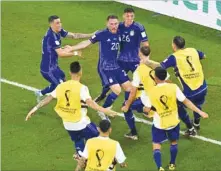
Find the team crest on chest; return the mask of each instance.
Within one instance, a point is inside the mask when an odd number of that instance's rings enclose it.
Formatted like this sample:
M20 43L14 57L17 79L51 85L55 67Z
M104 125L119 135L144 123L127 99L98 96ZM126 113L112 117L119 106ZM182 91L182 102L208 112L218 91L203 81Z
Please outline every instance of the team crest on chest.
M131 30L130 32L130 36L134 36L134 30Z

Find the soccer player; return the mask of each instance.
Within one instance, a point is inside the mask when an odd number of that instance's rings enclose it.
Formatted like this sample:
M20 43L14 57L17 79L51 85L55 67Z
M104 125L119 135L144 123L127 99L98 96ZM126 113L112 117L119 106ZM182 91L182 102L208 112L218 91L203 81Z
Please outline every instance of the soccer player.
M122 112L123 110L128 125L131 131L127 134L124 136L133 140L137 140L138 138L137 130L136 129L134 116L132 112L134 110L135 110L140 113L145 113L143 110L144 104L146 104L147 99L146 101L145 91L147 95L148 93L156 84L154 80L154 70L149 67L145 65L146 61L149 59L150 53L151 52L149 46L142 46L139 51L140 63L133 75L132 87L129 98L125 103L125 104L122 108ZM140 84L143 84L143 89L140 88ZM169 73L167 78L168 79L169 77Z
M124 11L123 17L124 21L119 24L119 28L121 36L120 55L119 53L118 62L119 66L127 73L130 71L133 73L136 69L139 64L140 59L138 55L139 50L140 46L149 46L148 37L147 37L145 29L143 25L139 23L134 21L135 16L135 12L133 8L125 8ZM106 97L106 93L107 93L109 89L105 86L104 85L102 92L96 99L97 103L98 102L102 100Z
M175 164L178 148L177 142L179 138L180 125L179 124L180 122L178 114L177 104L177 100L183 103L184 105L204 118L208 118L208 114L202 111L198 108L187 98L185 96L176 84L170 83L166 83L165 78L166 80L167 74L166 70L158 66L155 70L155 82L158 84L152 88L148 93L145 109L146 112L152 108L155 111L153 117L152 135L153 149L153 156L158 169L161 171L164 171L161 160L161 144L168 139L170 140L171 144L170 149L170 153L171 157L169 165L169 170L175 170Z
M88 47L88 46L93 43L99 42L99 56L100 54L98 66L99 73L101 76L103 85L109 86L112 92L107 96L107 97L103 105L104 108L109 107L112 105L119 95L121 91L121 86L125 91L125 99L127 99L132 86L128 76L126 72L122 69L120 67L118 64L117 59L121 41L120 33L118 29L119 21L118 22L118 17L114 15L109 15L107 18L107 28L103 30L96 32L96 34L92 36L93 37L89 40L84 41L74 46L72 46L72 50L76 50ZM101 113L99 113L100 117L103 119L107 118Z
M127 166L125 162L126 158L122 149L120 145L117 141L110 139L109 136L112 130L110 122L107 120L102 120L99 124L99 133L100 133L99 137L93 138L87 141L85 148L83 152L84 153L80 153L82 157L83 161L81 163L87 160L86 164L86 168L85 171L99 170L104 171L111 171L115 170L115 167L118 162L122 168ZM79 171L82 166L78 166L78 167L79 168L74 171Z
M204 76L203 70L201 65L200 60L205 59L204 53L193 48L185 48L185 38L178 36L174 36L172 43L172 48L174 53L164 60L163 62L159 63L149 60L146 64L154 68L158 66L161 66L166 69L172 67L173 67L176 74L181 83L183 88L183 92L187 98L189 98L197 107L201 109L204 103L207 92L207 85ZM190 120L186 110L183 104L179 103L178 109L181 120L185 123L188 129L185 133L188 135L196 135L195 129L198 130L200 129L200 115L196 112L194 112L194 118L193 125Z
M36 106L29 112L26 118L26 121L40 108L48 104L55 98L57 99L57 103L55 109L56 113L60 116L63 121L64 128L67 130L72 140L75 144L75 148L77 152L84 150L84 141L90 138L98 136L98 131L97 133L96 124L92 123L87 115L87 107L89 106L95 110L103 112L111 116L115 116L116 112L104 108L100 106L91 99L88 88L84 85L80 83L80 81L82 74L82 70L79 62L74 62L70 64L70 70L71 80L59 84L56 88L50 95L45 98Z
M92 34L73 33L65 31L62 27L61 21L59 17L55 15L48 17L48 21L50 25L50 26L45 35L42 41L42 58L41 62L40 69L42 75L50 84L49 86L44 89L40 91L34 92L37 97L37 101L39 102L42 96L53 91L59 83L63 82L65 79L65 75L58 65L58 57L63 57L61 58L70 57L76 55L81 56L81 52L79 51L72 52L67 48L62 48L61 45L61 37L66 38L71 38L75 39L82 38L87 38L92 36Z

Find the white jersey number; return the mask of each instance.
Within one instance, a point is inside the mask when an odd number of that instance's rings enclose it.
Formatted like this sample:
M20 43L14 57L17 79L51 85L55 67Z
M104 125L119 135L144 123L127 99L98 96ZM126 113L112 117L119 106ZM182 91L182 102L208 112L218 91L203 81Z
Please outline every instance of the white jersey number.
M130 36L128 35L124 35L123 33L122 37L122 41L126 42L130 42Z
M118 50L120 46L119 43L111 43L112 47L111 46L111 50Z

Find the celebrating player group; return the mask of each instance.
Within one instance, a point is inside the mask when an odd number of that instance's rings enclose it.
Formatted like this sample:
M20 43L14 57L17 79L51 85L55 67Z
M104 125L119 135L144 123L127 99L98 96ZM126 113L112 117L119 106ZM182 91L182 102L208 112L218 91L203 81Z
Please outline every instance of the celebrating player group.
M136 111L149 118L153 118L152 132L153 158L159 171L164 171L161 160L161 145L165 140L170 140L170 158L168 165L168 170L175 170L176 166L176 159L178 151L178 141L180 133L180 119L184 122L187 128L185 132L185 136L195 136L200 129L200 118L208 118L208 114L201 110L206 98L207 90L207 86L200 60L205 59L205 54L202 52L193 48L185 48L185 38L176 35L172 40L172 47L173 53L162 62L158 62L154 61L154 53L150 59L151 51L144 25L134 21L135 15L135 11L131 8L126 8L123 13L123 22L119 22L117 15L109 15L107 18L107 27L103 29L90 34L74 33L68 32L63 29L61 25L61 19L57 16L49 16L49 22L50 26L43 39L42 44L42 58L40 70L42 75L51 85L42 90L35 92L38 103L26 116L26 122L40 108L50 103L54 99L58 100L55 109L56 113L61 117L64 126L74 144L75 150L74 158L77 162L76 171L85 170L89 171L94 170L104 171L111 170L115 170L117 163L122 167L130 167L125 163L126 158L119 142L112 140L109 136L112 130L110 118L120 114L110 109L123 89L125 98L121 110L124 114L125 120L128 125L130 132L123 136L132 140L138 140L139 138L134 116L132 111ZM65 75L58 65L58 57L63 57L82 56L81 50L95 43L99 43L99 60L97 66L97 70L101 80L102 86L101 94L92 100L87 86L81 83L82 71L82 67L79 62L75 61L70 64L70 70L71 80L65 80ZM87 115L87 108L90 107L97 111L101 119L98 127L90 119ZM61 37L66 38L89 38L73 46L71 45L61 46ZM166 69L172 67L184 90L182 90L170 80L170 76ZM194 117L193 122L189 117L186 107L193 111ZM127 74L130 70L133 74L131 81ZM104 100L102 107L97 103Z

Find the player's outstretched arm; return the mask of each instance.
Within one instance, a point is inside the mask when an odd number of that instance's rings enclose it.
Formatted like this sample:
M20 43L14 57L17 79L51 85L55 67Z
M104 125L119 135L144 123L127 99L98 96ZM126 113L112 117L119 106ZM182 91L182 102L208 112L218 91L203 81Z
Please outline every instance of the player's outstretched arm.
M95 34L93 33L89 34L77 33L68 32L67 37L66 35L67 38L78 39L89 38Z
M103 107L98 105L96 102L91 99L87 99L86 102L87 105L93 109L97 111L103 112L104 113L108 115L109 116L113 117L117 115L118 113L114 111L107 108L103 108Z
M46 97L41 101L33 108L30 110L26 117L25 121L29 120L34 113L40 108L50 103L53 99L54 98L50 95Z
M186 98L183 102L188 108L197 113L203 118L208 118L209 117L208 114L202 111L193 104L190 100Z
M157 68L155 67L160 67L161 66L160 63L152 60L147 60L145 64L153 69Z
M83 41L77 44L78 45L71 46L71 50L74 51L86 48L87 47L90 45L91 45L91 41L90 40L86 40L84 41Z
M71 46L68 47L68 46L64 48L60 48L56 49L55 50L59 57L64 57L62 58L66 57L79 56L81 56L82 52L81 54L81 51L72 51Z

